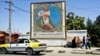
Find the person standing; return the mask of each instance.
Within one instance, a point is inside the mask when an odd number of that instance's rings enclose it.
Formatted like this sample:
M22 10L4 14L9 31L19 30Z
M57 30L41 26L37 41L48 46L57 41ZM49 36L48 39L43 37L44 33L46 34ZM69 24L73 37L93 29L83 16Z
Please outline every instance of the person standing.
M76 48L76 37L74 37L72 41L72 48Z
M81 41L80 37L78 35L76 38L76 46L79 47L80 47Z
M81 49L84 45L86 48L86 43L85 36L83 36L82 43Z
M87 35L86 42L86 49L89 49L87 48L91 49L90 44L90 37L91 36Z

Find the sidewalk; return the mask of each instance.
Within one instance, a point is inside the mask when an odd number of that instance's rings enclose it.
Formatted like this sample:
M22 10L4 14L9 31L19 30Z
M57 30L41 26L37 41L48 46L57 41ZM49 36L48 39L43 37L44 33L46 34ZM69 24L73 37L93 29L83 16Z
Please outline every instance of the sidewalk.
M95 48L87 49L75 48L71 51L71 53L78 54L93 54L100 55L100 48Z
M91 48L90 50L86 49L88 50L84 49L78 48L70 48L58 47L48 47L46 51L47 52L51 52L62 53L66 53L70 52L68 53L79 54L91 54L100 55L100 48ZM55 52L55 50L56 50L56 51Z

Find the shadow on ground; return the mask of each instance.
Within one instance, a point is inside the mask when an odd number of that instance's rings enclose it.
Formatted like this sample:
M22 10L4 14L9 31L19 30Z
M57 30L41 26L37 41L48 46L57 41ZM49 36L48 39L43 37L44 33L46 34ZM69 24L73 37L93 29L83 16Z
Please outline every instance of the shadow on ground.
M7 54L12 55L16 55L14 56L18 55L21 56L19 55L31 56L41 56L46 55L41 53L39 54L27 55L26 53L18 52L16 53L7 53L6 56Z

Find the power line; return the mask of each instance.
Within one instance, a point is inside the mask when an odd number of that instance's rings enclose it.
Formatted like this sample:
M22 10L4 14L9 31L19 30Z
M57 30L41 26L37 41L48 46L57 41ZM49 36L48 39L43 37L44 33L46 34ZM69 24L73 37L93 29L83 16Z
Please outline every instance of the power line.
M67 7L68 6L72 8L83 10L91 12L98 13L97 11L94 11L87 8L80 8L72 6L67 3ZM33 13L31 12L30 12L21 8L19 8L19 7L14 5L14 3L11 3L13 7L20 10L21 11L28 13ZM4 2L8 3L8 1L2 1L0 2ZM98 7L98 9L99 9L99 8ZM61 8L61 10L62 10L62 9Z
M29 21L29 20L20 15L16 13L13 13L24 20Z
M11 2L11 5L15 8L21 11L28 13L33 13L31 12L30 12L21 8L20 8L17 6L13 4L15 3ZM8 1L4 1L4 2L9 3ZM60 10L64 11L61 7ZM56 6L58 6L57 4ZM2 0L2 2L3 2L3 1Z
M28 11L23 9L18 7L19 6L15 6L13 2L11 1L11 4L13 7L21 11L28 13L31 13ZM0 1L0 2L9 3L10 3L9 1ZM8 10L10 9L4 8Z
M22 9L14 5L14 4L11 0L11 5L15 8L16 8L21 11L28 13L31 13L29 11ZM15 14L20 17L25 19L25 18L16 13ZM3 1L1 2L9 3L9 1ZM10 10L10 9L5 8L5 9ZM16 10L11 10L14 11Z
M22 9L14 5L11 5L14 7L20 10L21 11L28 13L31 13L29 11Z
M29 13L33 13L26 10L22 9L18 7L13 4L12 6L24 12ZM60 10L64 11L61 7ZM58 6L57 4L56 6Z

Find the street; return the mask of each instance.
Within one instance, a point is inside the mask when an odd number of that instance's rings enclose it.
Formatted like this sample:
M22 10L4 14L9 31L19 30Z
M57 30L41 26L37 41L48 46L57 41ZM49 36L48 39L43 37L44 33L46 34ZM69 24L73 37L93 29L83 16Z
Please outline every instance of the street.
M42 53L39 55L30 55L33 56L98 56L100 55L96 55L86 54L77 54L65 53L58 53L60 54L56 53ZM11 54L0 54L0 56L29 56L24 53L20 53L14 54L9 53Z
M72 53L70 52L74 49L68 48L56 47L48 47L47 50L49 51L42 52L38 55L33 54L33 55L30 56L100 56L100 55L92 54L78 54ZM0 56L29 56L31 55L26 55L26 53L21 53L19 52L15 54L10 53L6 54L0 54Z

